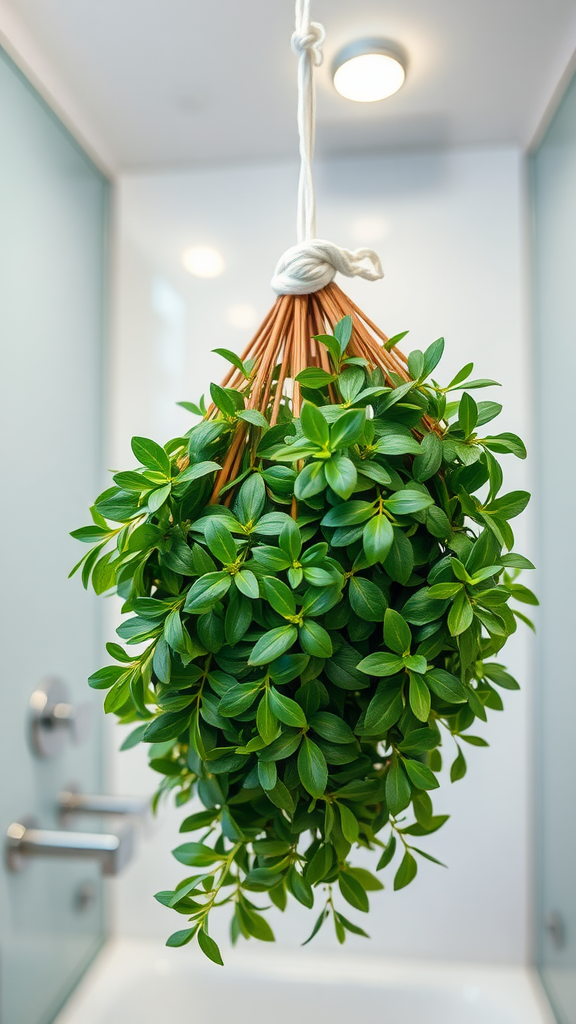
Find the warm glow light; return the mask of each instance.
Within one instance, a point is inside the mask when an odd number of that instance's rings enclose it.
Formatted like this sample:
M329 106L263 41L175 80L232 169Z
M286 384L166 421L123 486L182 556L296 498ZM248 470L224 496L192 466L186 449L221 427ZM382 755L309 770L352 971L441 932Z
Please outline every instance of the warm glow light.
M182 262L186 270L193 275L202 278L211 278L219 276L223 271L225 266L224 261L221 255L217 250L207 247L191 247L184 251L182 258Z
M367 41L352 44L344 49L336 59L333 71L334 86L341 95L348 99L359 102L372 102L382 100L396 93L405 81L405 67L401 53L382 43Z
M256 327L258 320L258 315L256 309L251 304L245 303L237 303L228 308L227 317L228 323L233 327L240 330L251 330Z

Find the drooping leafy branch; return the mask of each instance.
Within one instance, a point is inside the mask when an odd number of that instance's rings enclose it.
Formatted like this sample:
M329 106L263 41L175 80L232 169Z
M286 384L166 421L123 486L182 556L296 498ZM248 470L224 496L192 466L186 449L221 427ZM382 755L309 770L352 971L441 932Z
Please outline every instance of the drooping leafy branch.
M393 887L400 890L416 877L417 857L434 858L413 843L441 828L448 816L434 813L430 792L438 788L444 750L456 753L449 772L454 782L467 772L461 744L488 745L468 729L503 704L497 688L516 689L518 685L496 657L520 619L528 622L514 602L536 604L535 596L515 579L531 562L513 551L511 520L523 511L530 497L524 490L502 494L503 476L497 455L526 456L523 444L514 433L478 434L502 409L495 401L475 401L470 392L495 382L470 379L471 363L443 388L432 377L443 352L443 340L409 356L407 380L351 352L352 320L347 316L317 342L324 354L296 374L303 406L291 399L281 361L260 371L258 362L221 350L236 370L235 387L211 386L212 407L181 403L203 420L163 447L146 438L133 438L132 447L140 468L120 473L92 507L93 524L72 534L92 547L76 568L98 593L118 591L126 617L116 631L126 647L111 642L106 649L114 662L91 675L90 686L107 690L105 710L136 726L123 745L150 744L150 767L162 777L156 798L173 791L180 806L197 796L203 808L185 818L180 831L199 834L173 851L176 859L196 872L156 898L189 920L167 943L181 946L195 937L206 956L221 964L220 950L209 934L209 915L222 904L230 907L232 935L274 940L257 894L284 910L289 895L311 909L320 890L323 905L310 939L331 916L340 943L348 933L367 934L336 907L335 895L360 912L369 911L368 892L384 887L375 874L352 863L355 847L378 850L377 872L399 856ZM259 380L265 398L256 409L253 399ZM388 352L403 335L386 342Z

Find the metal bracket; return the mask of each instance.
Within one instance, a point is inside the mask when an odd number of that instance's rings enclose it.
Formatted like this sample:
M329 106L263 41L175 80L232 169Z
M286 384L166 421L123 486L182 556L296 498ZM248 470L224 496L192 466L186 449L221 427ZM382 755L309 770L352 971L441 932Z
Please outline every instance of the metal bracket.
M8 828L6 835L6 860L8 869L12 872L21 872L25 867L28 859L38 857L68 858L97 860L100 864L104 875L111 876L118 874L131 858L133 850L133 829L128 825L116 834L94 833L37 829L29 823L13 822Z
M29 704L29 731L32 748L37 755L44 758L56 756L63 748L69 737L76 743L82 743L87 737L90 730L92 709L90 704L72 705L69 698L69 688L60 678L49 678L41 683L31 696Z
M150 808L150 799L145 797L90 794L81 793L76 785L71 785L65 790L60 792L58 796L58 809L60 818L64 823L72 816L82 815L119 816L144 816Z

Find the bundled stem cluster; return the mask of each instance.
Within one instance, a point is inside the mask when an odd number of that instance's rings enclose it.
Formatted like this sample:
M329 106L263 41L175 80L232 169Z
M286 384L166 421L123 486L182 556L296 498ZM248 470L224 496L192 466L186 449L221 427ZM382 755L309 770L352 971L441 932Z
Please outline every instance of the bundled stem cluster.
M333 284L313 295L280 297L243 357L217 349L232 365L221 386L211 385L211 405L180 403L201 418L186 434L161 446L147 438L132 439L139 468L119 473L92 508L93 524L73 533L91 548L76 568L98 593L118 592L126 615L107 651L114 661L90 676L92 687L106 689L105 710L136 726L123 746L149 743L151 768L162 776L156 797L174 791L178 806L199 797L200 807L182 821L181 831L199 834L173 852L194 873L155 898L189 920L167 943L180 946L196 938L206 956L221 964L220 950L209 932L210 913L222 904L230 907L232 938L274 939L265 911L271 903L283 911L290 895L310 909L321 894L321 909L311 936L331 917L338 939L366 932L342 913L342 901L361 913L369 910L369 892L384 887L376 874L352 863L356 847L378 851L377 873L397 858L393 887L398 890L415 879L418 857L434 858L414 844L443 825L448 816L434 813L430 792L437 788L444 755L451 757L452 782L466 774L462 744L488 745L469 728L503 706L499 690L519 687L496 656L524 616L516 603L536 604L536 597L515 578L532 563L515 551L510 520L522 512L530 497L523 490L505 493L498 455L527 453L516 434L479 434L502 410L496 401L475 401L470 392L496 383L471 379L471 363L443 388L432 377L443 353L443 339L405 358L387 337Z

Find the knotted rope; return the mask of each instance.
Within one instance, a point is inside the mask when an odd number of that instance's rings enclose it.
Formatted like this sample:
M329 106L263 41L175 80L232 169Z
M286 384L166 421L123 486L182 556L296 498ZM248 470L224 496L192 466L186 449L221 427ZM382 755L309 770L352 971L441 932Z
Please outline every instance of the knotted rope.
M307 294L315 292L329 284L338 271L348 277L360 276L372 282L383 277L383 270L377 254L371 249L363 248L353 251L342 248L329 241L318 239L313 239L293 246L284 253L278 262L271 282L273 290L278 294Z
M315 135L315 90L313 68L322 64L325 33L323 26L310 20L310 0L296 0L296 28L291 41L292 49L299 59L298 72L298 108L297 117L300 153L300 169L297 208L297 232L298 244L288 249L278 261L271 284L276 294L308 294L319 290L331 282L338 271L348 277L360 276L368 280L377 280L383 276L380 260L372 250L364 248L352 251L341 248L333 243L316 238L316 209L312 165Z

